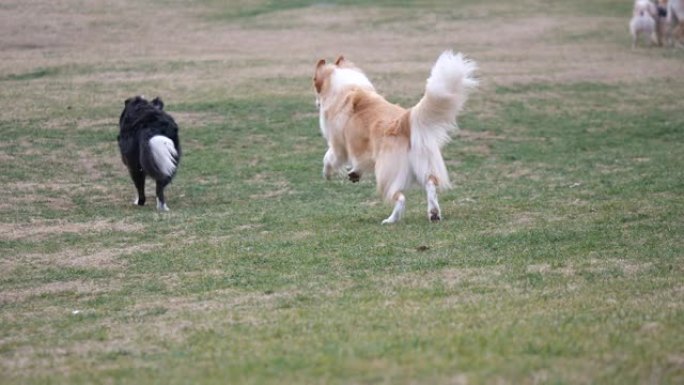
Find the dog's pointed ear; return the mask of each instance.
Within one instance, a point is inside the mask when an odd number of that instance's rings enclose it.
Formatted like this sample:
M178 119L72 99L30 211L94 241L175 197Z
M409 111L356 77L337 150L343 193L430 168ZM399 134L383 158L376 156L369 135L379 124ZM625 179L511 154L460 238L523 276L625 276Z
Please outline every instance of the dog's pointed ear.
M152 105L160 110L163 110L164 106L164 102L162 101L160 97L155 97L157 98L153 99L151 103Z
M313 79L314 85L315 88L317 93L320 93L322 89L323 85L323 78L321 74L321 69L326 63L325 59L320 59L317 63L316 68Z
M341 55L336 59L335 64L336 65L340 65L346 60L343 55Z
M128 104L132 101L133 98L127 98L126 100L125 98L124 105L125 107L129 105Z

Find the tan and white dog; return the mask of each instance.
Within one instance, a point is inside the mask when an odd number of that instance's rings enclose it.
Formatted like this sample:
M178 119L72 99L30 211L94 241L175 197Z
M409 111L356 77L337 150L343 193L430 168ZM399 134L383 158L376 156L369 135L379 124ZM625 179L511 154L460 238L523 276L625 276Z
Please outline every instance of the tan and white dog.
M362 175L369 172L375 173L378 192L388 201L394 203L392 214L381 223L395 223L400 219L405 209L405 190L416 183L424 187L427 194L428 216L431 221L442 220L436 190L450 187L449 176L440 150L450 139L450 135L456 128L456 117L466 101L469 93L477 84L474 74L476 63L450 51L444 51L436 62L427 81L424 95L417 105L409 109L390 103L377 93L371 82L359 68L341 56L332 64L322 59L318 61L313 79L319 111L320 127L322 134L327 141L328 149L323 160L323 173L328 180L337 172L348 169L347 176L353 182L358 182Z

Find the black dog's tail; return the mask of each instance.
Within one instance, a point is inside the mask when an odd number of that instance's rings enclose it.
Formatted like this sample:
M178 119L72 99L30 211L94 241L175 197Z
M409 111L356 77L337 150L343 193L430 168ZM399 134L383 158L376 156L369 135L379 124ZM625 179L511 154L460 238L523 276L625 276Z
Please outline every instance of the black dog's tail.
M179 152L171 139L163 135L155 135L142 144L141 162L146 172L157 181L170 181L176 173L180 156Z

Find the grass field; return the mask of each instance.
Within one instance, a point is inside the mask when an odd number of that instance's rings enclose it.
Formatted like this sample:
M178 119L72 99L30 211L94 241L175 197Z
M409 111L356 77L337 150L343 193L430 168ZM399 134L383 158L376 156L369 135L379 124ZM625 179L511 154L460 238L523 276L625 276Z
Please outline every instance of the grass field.
M276 1L160 0L146 1L7 0L0 4L0 384L684 384L684 51L643 47L631 51L628 30L630 0L404 1ZM432 63L445 48L463 51L479 63L480 84L459 120L461 131L444 152L455 188L441 195L443 222L428 223L423 191L408 192L406 217L396 226L379 225L392 209L380 201L370 178L358 184L323 180L320 167L326 144L320 135L311 82L315 61L343 54L363 68L388 100L408 106L419 100ZM169 214L133 206L134 188L119 157L116 138L123 99L136 94L160 95L180 126L184 157L177 177L167 191Z

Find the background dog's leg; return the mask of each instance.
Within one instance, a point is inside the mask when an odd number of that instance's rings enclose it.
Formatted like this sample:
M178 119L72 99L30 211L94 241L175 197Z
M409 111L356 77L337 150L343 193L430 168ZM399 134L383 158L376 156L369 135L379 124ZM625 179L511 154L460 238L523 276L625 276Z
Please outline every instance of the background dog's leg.
M164 193L164 189L168 182L163 182L157 181L156 184L157 207L158 211L169 211L169 209L165 202Z
M142 207L145 203L145 174L141 171L130 168L129 171L132 179L134 183L138 194L138 198L133 203Z
M405 196L400 192L394 193L394 199L395 203L393 211L390 216L386 219L382 221L382 224L389 224L397 222L401 217L405 209Z
M430 176L425 186L426 191L427 195L428 209L428 218L432 221L441 221L441 213L438 201L437 190L436 192L437 181L434 176Z
M668 17L667 34L666 42L667 40L667 46L670 47L674 47L675 45L675 35L674 33L677 26L676 23L669 19L669 15Z

